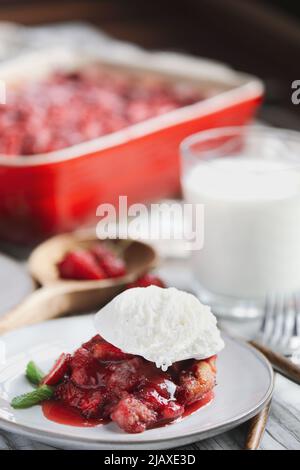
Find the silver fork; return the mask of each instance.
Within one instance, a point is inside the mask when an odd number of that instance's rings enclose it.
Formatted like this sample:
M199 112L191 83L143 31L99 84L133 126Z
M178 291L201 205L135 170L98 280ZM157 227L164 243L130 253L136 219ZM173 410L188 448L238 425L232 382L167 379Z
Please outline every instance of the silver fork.
M279 295L267 297L264 308L263 320L260 329L259 342L276 352L288 358L296 364L300 364L300 294L295 294L291 296Z

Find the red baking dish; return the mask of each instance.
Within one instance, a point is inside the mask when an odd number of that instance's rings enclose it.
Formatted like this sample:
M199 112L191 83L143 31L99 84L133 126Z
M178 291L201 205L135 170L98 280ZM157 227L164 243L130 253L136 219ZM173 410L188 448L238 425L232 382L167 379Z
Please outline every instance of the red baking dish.
M263 86L260 80L234 71L225 66L208 61L170 53L151 53L129 46L122 46L122 53L111 54L100 52L83 55L71 50L54 50L32 52L0 65L0 79L5 80L7 87L15 87L22 81L36 79L58 69L67 70L77 69L99 61L100 66L138 74L151 74L170 80L196 84L208 97L202 101L151 119L106 136L65 149L41 155L11 157L0 155L0 238L18 242L31 242L61 232L70 231L95 222L97 206L102 203L117 203L119 195L127 195L129 203L156 200L178 194L180 190L178 146L186 136L204 129L221 126L242 125L249 122L262 99Z

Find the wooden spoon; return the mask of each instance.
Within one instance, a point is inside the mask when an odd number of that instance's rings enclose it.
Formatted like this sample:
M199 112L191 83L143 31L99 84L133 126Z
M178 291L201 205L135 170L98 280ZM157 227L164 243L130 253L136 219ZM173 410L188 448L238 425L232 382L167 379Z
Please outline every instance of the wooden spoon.
M60 280L56 264L66 253L74 248L87 247L99 241L96 236L86 233L67 234L56 236L41 244L34 250L29 259L29 270L33 278L42 286L30 295L18 306L0 318L0 334L4 333L17 328L55 318L69 313L90 311L101 307L124 289L128 283L132 282L155 265L157 261L157 256L153 248L146 244L138 241L126 240L105 241L111 248L121 254L126 264L127 274L121 278L87 281Z

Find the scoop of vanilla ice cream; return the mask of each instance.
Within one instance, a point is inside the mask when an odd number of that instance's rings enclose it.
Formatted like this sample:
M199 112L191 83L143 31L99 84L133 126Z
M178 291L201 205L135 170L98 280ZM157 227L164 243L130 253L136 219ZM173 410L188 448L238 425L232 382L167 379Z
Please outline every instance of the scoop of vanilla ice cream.
M127 353L143 356L146 360L154 362L156 366L165 370L175 362L192 358L197 359L204 359L216 354L223 348L224 344L216 324L216 318L211 312L209 307L204 305L193 295L174 288L162 288L154 286L143 288L132 288L125 291L116 297L96 314L95 325L98 332L105 340Z

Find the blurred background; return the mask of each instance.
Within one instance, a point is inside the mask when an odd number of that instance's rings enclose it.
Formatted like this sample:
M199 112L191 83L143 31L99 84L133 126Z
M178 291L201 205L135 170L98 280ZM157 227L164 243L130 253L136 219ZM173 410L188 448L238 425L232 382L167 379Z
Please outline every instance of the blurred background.
M144 2L137 0L53 0L49 1L27 0L0 0L0 20L31 25L70 21L85 21L97 26L107 33L119 39L136 43L146 48L178 51L219 60L228 63L236 69L248 72L264 79L267 89L265 103L260 113L260 118L276 126L300 129L300 106L293 105L291 101L291 82L299 77L300 37L300 3L293 0L199 0Z

